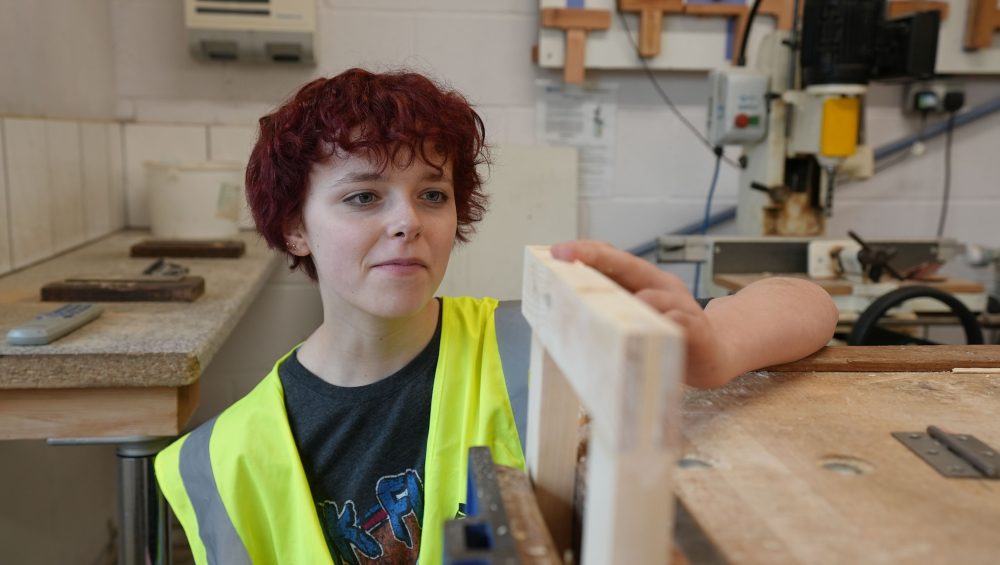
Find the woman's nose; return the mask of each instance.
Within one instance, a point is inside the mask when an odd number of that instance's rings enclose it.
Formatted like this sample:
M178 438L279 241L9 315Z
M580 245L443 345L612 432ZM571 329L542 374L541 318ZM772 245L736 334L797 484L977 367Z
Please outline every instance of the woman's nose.
M406 202L400 204L395 211L393 217L389 226L391 235L405 239L413 239L419 236L422 230L422 224L420 217L415 208L414 204Z

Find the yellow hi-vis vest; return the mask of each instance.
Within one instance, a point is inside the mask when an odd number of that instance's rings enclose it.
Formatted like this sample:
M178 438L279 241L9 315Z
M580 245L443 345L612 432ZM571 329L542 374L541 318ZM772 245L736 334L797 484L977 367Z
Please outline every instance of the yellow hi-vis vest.
M176 441L157 456L154 469L161 488L184 528L197 564L330 564L332 560L288 421L278 369L286 354L254 390L212 420ZM424 472L423 515L419 557L420 565L441 563L444 522L453 518L466 497L468 448L478 445L490 446L495 463L524 469L524 461L506 388L497 341L493 314L498 304L494 299L443 298L440 352L434 380Z

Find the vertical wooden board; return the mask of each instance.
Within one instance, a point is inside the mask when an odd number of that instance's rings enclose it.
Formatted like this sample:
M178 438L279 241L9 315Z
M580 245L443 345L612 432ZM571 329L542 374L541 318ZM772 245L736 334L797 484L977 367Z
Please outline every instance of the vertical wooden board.
M571 548L575 476L579 438L580 403L571 386L536 336L532 337L529 383L528 424L526 443L526 462L534 487L538 505L560 554Z
M126 210L125 179L126 175L124 161L123 131L124 127L120 122L107 123L108 148L109 198L111 203L109 219L110 227L112 231L123 228L125 224Z
M256 140L258 130L254 127L230 125L226 126L212 125L209 129L209 156L212 161L238 162L245 167L248 161L251 149ZM252 229L254 224L244 199L244 204L240 219L240 227L246 229Z
M70 121L50 121L45 121L47 157L50 183L50 201L54 251L59 252L83 243L86 237L82 174L82 165L80 129L79 123Z
M131 227L145 227L149 225L149 218L146 181L143 163L147 161L167 161L191 163L205 162L208 158L206 126L200 125L144 124L125 124L124 131L127 211L126 224Z
M504 300L521 299L521 269L524 246L556 243L578 237L578 177L577 152L576 148L521 145L510 145L493 148L494 163L490 169L484 186L490 198L489 208L483 220L476 225L476 232L469 243L457 245L440 289L441 294L452 295L491 296Z
M672 473L674 462L673 452L650 449L640 449L623 452L611 448L594 433L588 446L587 497L584 512L582 565L590 565L608 563L635 563L664 564L668 562L673 522L673 504Z
M15 118L4 118L4 142L6 149L9 215L10 219L12 267L18 268L53 255L54 250L46 144L46 130L44 121Z
M112 197L109 151L109 139L107 122L84 122L80 124L81 136L82 177L86 239L91 240L112 232L112 208L115 204Z
M0 265L0 274L5 273L12 269L11 262L10 234L11 220L7 204L8 199L7 188L7 176L4 143L4 127L3 120L0 120L0 222Z

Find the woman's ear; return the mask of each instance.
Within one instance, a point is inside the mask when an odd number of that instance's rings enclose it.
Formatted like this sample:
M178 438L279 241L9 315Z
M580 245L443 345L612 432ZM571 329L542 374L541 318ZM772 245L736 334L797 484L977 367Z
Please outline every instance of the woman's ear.
M302 257L310 255L311 251L309 247L304 226L300 220L286 224L283 233L287 250L290 254Z

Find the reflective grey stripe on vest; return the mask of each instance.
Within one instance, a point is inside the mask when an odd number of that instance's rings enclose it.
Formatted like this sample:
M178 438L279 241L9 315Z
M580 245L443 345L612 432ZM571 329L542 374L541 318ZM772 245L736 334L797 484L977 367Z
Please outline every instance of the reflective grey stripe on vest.
M182 446L179 458L179 466L180 474L197 519L200 537L206 551L207 560L210 565L223 564L250 565L251 561L247 550L239 536L223 504L215 479L209 453L209 442L217 419L213 418L192 432Z
M531 327L521 313L521 301L501 301L495 312L495 324L499 351L508 393L522 447L526 439L528 392L528 376L530 360Z

